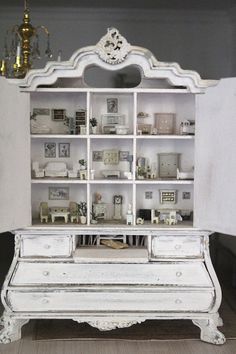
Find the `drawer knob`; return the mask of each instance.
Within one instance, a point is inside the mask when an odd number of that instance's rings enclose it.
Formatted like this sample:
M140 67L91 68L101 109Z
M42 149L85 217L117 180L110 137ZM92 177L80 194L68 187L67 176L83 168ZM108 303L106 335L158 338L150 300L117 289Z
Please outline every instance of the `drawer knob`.
M43 300L42 298L42 303L45 304L49 303L49 299L45 298Z
M176 251L177 250L181 249L181 245L180 244L176 244L175 247Z
M46 276L48 276L50 274L49 271L43 271L43 275Z
M50 249L51 247L51 245L47 244L45 244L44 247L46 249Z
M176 299L175 302L177 304L181 304L182 302L182 300L178 299Z
M182 276L182 272L181 271L177 271L176 274L177 277L181 277Z

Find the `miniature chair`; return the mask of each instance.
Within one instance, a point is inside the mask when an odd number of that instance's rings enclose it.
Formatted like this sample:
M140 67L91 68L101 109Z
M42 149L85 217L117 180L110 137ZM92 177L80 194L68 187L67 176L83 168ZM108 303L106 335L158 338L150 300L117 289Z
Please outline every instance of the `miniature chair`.
M78 176L79 168L79 164L77 163L73 163L73 168L72 170L68 170L68 178L77 178Z
M154 223L158 224L159 222L159 218L160 217L156 216L156 210L155 209L151 209L151 223L154 224Z
M46 202L41 202L40 205L40 218L41 224L44 220L47 224L49 216L49 212L48 203Z
M177 219L177 215L176 211L171 211L169 214L169 215L170 216L165 219L165 223L168 225L176 225L178 221Z
M32 168L33 174L35 178L43 178L45 176L45 172L44 169L40 169L39 166L39 162L37 161L33 161L32 164Z
M69 204L70 220L73 223L75 220L78 224L79 220L78 209L78 204L75 202L70 202Z
M87 170L81 170L80 169L79 174L81 180L86 180L87 178Z

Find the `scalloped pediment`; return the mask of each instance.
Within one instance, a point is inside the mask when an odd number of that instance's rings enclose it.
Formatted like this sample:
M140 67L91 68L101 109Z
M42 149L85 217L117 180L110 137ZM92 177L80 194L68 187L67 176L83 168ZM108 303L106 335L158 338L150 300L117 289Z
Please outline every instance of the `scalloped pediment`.
M44 69L32 70L28 73L24 80L20 81L19 84L25 91L32 91L41 86L48 86L53 85L63 79L68 79L72 78L76 79L78 87L86 87L83 80L85 70L93 65L109 71L117 71L130 66L135 66L139 68L142 80L139 87L145 87L145 82L154 82L151 86L155 88L160 80L165 80L172 87L183 87L190 92L195 93L201 92L208 87L216 84L218 81L210 80L202 80L198 73L194 71L184 70L176 63L159 62L150 51L144 48L130 45L124 37L120 35L119 31L114 28L108 28L107 34L102 37L98 43L94 46L85 47L77 50L68 61L58 62L48 62Z

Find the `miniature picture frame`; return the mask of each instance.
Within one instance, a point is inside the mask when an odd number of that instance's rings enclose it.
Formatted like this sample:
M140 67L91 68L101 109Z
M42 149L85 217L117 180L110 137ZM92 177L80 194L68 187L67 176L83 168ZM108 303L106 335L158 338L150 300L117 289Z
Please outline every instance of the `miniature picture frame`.
M128 161L129 155L129 151L119 151L119 161Z
M44 157L47 158L55 158L56 156L56 143L52 142L48 142L44 143Z
M159 190L160 196L160 203L163 204L176 204L177 202L177 190Z
M69 200L69 187L49 187L49 200Z
M64 121L66 117L66 110L64 109L52 109L52 120L57 121Z
M33 115L36 116L41 115L45 116L49 116L50 114L50 109L46 108L33 108Z
M182 195L182 199L187 200L187 199L191 199L191 192L183 192Z
M66 158L70 157L70 143L59 143L59 157L62 158Z
M118 113L118 98L107 98L107 113Z
M152 199L153 197L153 192L151 191L145 191L145 199Z
M103 151L93 151L92 154L92 158L93 162L103 162Z

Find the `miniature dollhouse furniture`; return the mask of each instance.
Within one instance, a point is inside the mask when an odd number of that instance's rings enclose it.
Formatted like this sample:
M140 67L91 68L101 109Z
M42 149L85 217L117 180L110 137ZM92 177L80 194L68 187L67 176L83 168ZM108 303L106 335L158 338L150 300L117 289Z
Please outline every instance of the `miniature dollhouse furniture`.
M78 177L79 169L79 163L73 163L73 168L72 170L68 170L68 178L76 178Z
M76 202L72 202L72 200L69 204L70 222L71 220L72 224L75 220L78 224L79 220L78 207L78 205Z
M96 45L83 48L75 52L68 62L49 62L44 69L30 71L24 80L8 80L0 78L1 128L0 151L8 151L1 159L1 201L0 208L1 220L0 231L15 230L15 255L2 289L1 298L5 309L1 322L0 342L6 343L21 338L21 327L31 319L50 318L72 319L78 322L85 322L102 330L126 327L151 319L189 319L200 328L202 341L221 345L225 340L224 335L216 328L222 324L218 311L221 301L221 289L211 262L209 251L209 237L214 231L236 235L235 200L234 190L236 165L235 154L236 78L213 81L202 80L196 72L181 69L179 64L160 62L146 49L131 45L113 27ZM30 179L30 156L41 163L44 157L40 157L43 144L49 140L59 142L67 142L76 145L75 158L83 151L87 157L87 180L59 179ZM77 111L79 106L86 110L86 135L30 134L30 108L63 108ZM41 223L38 219L38 207L48 196L48 189L51 185L63 188L68 186L70 198L76 200L84 199L87 203L87 224ZM157 153L181 154L181 170L188 170L194 165L194 180L177 180L175 172L171 178L167 175L150 180L136 178L136 159L141 156L149 157L150 163L157 163ZM132 179L96 179L98 166L92 160L91 151L112 150L130 151L132 156ZM176 225L154 224L145 220L143 225L136 225L137 210L144 209L162 210L166 205L160 203L159 190L178 190L178 197L172 210L193 210L193 220L183 220ZM140 85L132 88L94 88L84 84L84 74L92 65L114 73L133 65L140 74ZM101 128L101 116L107 113L106 106L107 98L118 98L119 111L126 116L130 134L124 135L99 133L90 135L89 121L95 115ZM148 112L148 124L154 127L154 113L175 113L176 126L173 134L158 135L138 134L137 112ZM112 199L114 195L123 195L122 212L126 215L128 204L132 204L132 225L113 219L104 221L106 211L113 213ZM123 250L108 250L95 244L97 234L105 238L124 234L130 247ZM195 135L179 135L179 124L186 118L197 121ZM108 205L92 202L92 195L101 192ZM104 214L99 223L93 224L89 217L94 207L97 215ZM145 191L153 192L153 199L145 199ZM96 170L95 179L90 179L90 169Z
M107 204L102 202L100 203L93 203L93 210L95 218L101 220L106 220L107 218Z
M40 220L42 224L45 221L47 224L49 217L49 212L48 203L46 202L41 202L40 205Z
M33 176L36 178L43 178L45 175L45 170L40 168L39 166L39 162L38 161L34 161L32 162L32 166Z
M67 207L50 207L49 212L49 213L51 217L52 223L54 223L57 217L58 218L63 218L65 223L68 223L70 211L69 210Z
M50 162L46 164L45 169L45 177L67 177L68 172L66 164L63 162Z

